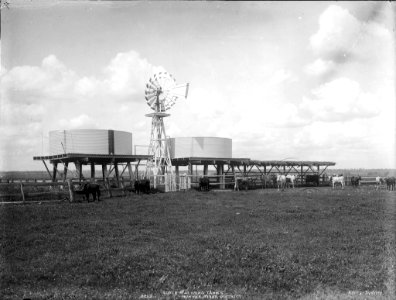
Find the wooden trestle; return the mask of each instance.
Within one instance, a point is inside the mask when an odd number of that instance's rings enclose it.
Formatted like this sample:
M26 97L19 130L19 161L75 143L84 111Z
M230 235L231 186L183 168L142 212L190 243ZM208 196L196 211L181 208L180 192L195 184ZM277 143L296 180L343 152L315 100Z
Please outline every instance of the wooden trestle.
M134 180L138 175L138 168L141 162L149 159L150 155L115 155L93 154L84 154L69 153L65 154L48 156L36 156L32 158L35 160L42 160L47 171L53 182L58 180L57 176L59 175L63 181L66 181L69 165L72 162L75 166L77 177L80 183L84 178L82 172L82 165L90 165L91 172L90 177L91 179L95 179L95 166L97 165L101 166L103 179L104 181L108 181L113 172L118 188L120 185L120 178L122 177L126 170L128 170L130 181ZM45 161L48 160L53 165L51 173ZM58 169L58 165L63 164L63 174ZM120 173L119 167L123 167ZM135 171L131 170L134 165Z
M188 168L188 175L194 175L193 166L202 166L202 175L208 175L208 166L214 166L216 173L219 177L220 188L224 188L225 183L221 181L221 175L234 175L236 174L244 176L261 175L268 175L277 173L297 175L298 180L303 181L306 175L312 174L322 176L329 166L335 166L336 162L320 161L276 161L252 160L248 158L215 158L188 157L184 158L175 158L171 159L172 167L175 168L176 177L179 177L179 167L183 166ZM95 179L95 165L101 165L103 180L108 181L113 172L118 188L120 185L120 180L127 169L131 183L138 177L138 167L143 162L147 162L151 155L113 155L91 154L81 154L69 153L60 155L46 156L37 156L32 158L35 160L42 160L49 175L54 182L58 180L57 176L60 175L61 179L65 181L67 176L69 163L74 163L79 181L83 180L82 165L90 165L91 169L91 179ZM52 174L45 162L47 159L52 165ZM58 169L58 164L63 164L63 174ZM122 165L122 171L118 170ZM131 169L134 165L134 171Z
M188 166L188 175L193 175L193 166L203 166L202 175L208 175L208 166L214 166L216 170L217 175L233 175L238 174L246 177L254 175L267 175L280 173L286 175L290 174L297 175L297 178L301 181L305 179L306 175L319 175L320 178L325 172L329 166L335 166L336 162L320 161L280 161L270 160L266 161L258 160L252 160L248 158L210 158L189 157L185 158L178 158L172 159L172 166L174 166L176 170L176 176L178 176L180 166ZM220 188L224 187L224 183L220 184Z

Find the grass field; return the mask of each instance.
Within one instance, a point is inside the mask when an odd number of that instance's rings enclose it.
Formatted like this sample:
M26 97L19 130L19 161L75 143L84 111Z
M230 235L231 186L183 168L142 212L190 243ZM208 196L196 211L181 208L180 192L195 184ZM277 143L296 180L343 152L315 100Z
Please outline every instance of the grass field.
M114 198L94 203L52 203L1 206L1 299L24 299L140 299L296 299L395 299L395 192L376 191L368 186L360 189L332 190L328 188L302 188L280 192L273 190L260 190L244 192L199 192L195 191Z

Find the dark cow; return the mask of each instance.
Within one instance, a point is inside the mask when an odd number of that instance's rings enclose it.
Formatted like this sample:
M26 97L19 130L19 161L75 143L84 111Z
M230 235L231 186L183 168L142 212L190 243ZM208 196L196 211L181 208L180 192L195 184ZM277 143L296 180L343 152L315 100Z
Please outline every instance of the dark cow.
M275 174L273 174L271 175L272 187L277 188L277 175Z
M141 180L136 180L134 184L135 192L137 194L146 193L144 194L149 194L150 192L150 180L148 179L139 179Z
M312 184L316 186L319 186L319 177L320 179L319 175L306 175L305 179L305 183L310 185Z
M199 190L202 191L209 191L210 187L210 182L208 177L201 177L199 180Z
M241 190L240 189L244 190L248 190L249 188L249 182L248 178L238 178L237 181L237 190Z
M96 200L96 196L98 197L98 201L100 201L100 194L101 196L100 189L100 185L95 183L86 183L82 185L82 189L78 190L75 191L76 194L80 194L84 195L88 202L90 202L89 199L89 195L92 194L94 203Z
M395 191L396 178L394 177L389 177L385 178L385 181L387 186L387 190L393 191L394 189Z
M351 179L351 185L354 187L358 187L360 185L361 177L362 176L352 176Z

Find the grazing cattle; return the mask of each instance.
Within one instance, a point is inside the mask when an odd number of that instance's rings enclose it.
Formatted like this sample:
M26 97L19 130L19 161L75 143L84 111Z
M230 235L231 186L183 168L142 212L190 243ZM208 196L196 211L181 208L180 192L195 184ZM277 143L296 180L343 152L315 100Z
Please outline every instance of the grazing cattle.
M310 185L312 184L316 186L319 186L319 177L320 179L319 175L306 175L305 180L305 181L308 186L308 184Z
M286 185L286 177L287 176L279 174L281 175L277 175L277 185L278 191L279 191L281 187L283 192Z
M352 176L351 179L351 185L354 187L358 187L360 185L361 177L362 176Z
M384 179L386 180L385 181L387 186L387 190L391 191L395 190L396 178L394 177L388 177Z
M201 177L199 180L199 190L202 191L209 191L210 185L209 178L207 177Z
M134 184L135 192L137 194L146 193L144 194L149 194L150 192L150 180L148 179L139 179L141 180L136 180Z
M98 197L98 201L100 201L100 197L101 193L100 192L100 188L99 184L93 183L84 183L81 189L75 191L76 194L80 194L84 195L88 202L90 202L89 199L89 195L92 194L94 203L96 200L96 196Z
M261 179L262 187L265 188L274 186L273 183L272 176L268 175L261 175ZM276 181L276 178L275 179Z
M286 186L289 187L291 185L293 189L295 187L294 184L296 176L294 175L290 175L290 174L286 176Z
M344 189L345 184L344 180L344 176L342 174L338 176L333 175L335 176L330 177L330 181L332 182L332 188L334 189L336 185L340 184L342 189Z
M244 190L248 190L249 188L249 179L247 178L235 178L235 182L234 189L235 191L239 191L240 189Z
M266 174L261 176L262 184L263 187L266 188L268 187L275 188L277 187L277 175L275 174Z
M381 187L381 185L385 183L385 179L378 176L376 178L376 184L375 182L376 186L376 190Z

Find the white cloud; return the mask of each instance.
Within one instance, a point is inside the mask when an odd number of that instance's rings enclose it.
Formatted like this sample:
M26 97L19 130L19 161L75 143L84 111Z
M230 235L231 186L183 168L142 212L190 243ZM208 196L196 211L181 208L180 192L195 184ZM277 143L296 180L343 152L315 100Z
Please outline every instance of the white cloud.
M347 78L340 78L324 84L312 91L314 97L313 99L304 97L303 101L300 106L302 112L311 116L313 120L328 121L339 121L357 118L366 118L373 117L379 114L380 110L378 106L378 102L376 96L371 94L362 92L359 83Z
M3 74L1 78L2 90L5 94L12 98L13 101L29 103L29 102L46 101L52 101L58 97L63 97L72 87L77 77L73 71L67 69L65 65L57 59L53 54L45 58L44 58L40 67L34 66L21 66L15 67ZM36 99L32 99L31 95L35 95ZM20 95L20 97L15 97L16 93Z
M276 85L281 84L289 80L296 80L295 75L294 77L292 73L290 70L284 69L277 69L272 75L269 82L270 85Z
M85 114L83 114L69 120L63 119L62 118L59 122L60 128L65 129L94 129L99 127L96 121L91 117Z
M377 59L384 59L384 53L393 55L392 48L394 41L394 37L390 30L379 24L373 21L361 22L351 14L348 10L336 5L330 5L321 15L319 19L319 28L317 32L310 37L310 44L315 54L325 60L337 63L343 63L352 60L359 60L363 61L372 59L373 55Z
M110 63L105 69L106 78L104 82L112 94L124 97L127 96L139 93L153 72L153 66L148 63L146 59L140 57L139 53L135 51L131 51L126 53L118 53L115 58L112 59Z
M334 55L345 54L350 52L354 46L351 42L356 41L356 37L362 34L362 29L358 20L351 15L348 10L336 5L330 5L319 18L319 31L311 37L310 40L311 45L315 53L327 56L334 57Z
M330 60L324 60L320 58L318 58L312 63L306 66L304 70L307 74L315 76L321 76L331 72L334 71L336 66L334 62Z

